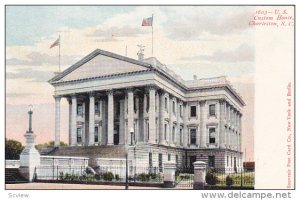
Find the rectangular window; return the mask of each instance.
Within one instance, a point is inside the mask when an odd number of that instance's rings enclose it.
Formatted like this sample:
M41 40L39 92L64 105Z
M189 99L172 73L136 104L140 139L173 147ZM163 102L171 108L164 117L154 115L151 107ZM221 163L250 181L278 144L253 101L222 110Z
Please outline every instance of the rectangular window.
M175 126L173 126L172 131L172 137L173 143L177 142L175 140Z
M167 137L167 124L164 124L164 138L166 141Z
M159 161L158 159L159 171L162 172L163 170L163 165L162 167L163 159L162 154L159 154Z
M190 106L190 117L196 117L197 115L197 110L196 106Z
M82 141L82 129L81 128L77 128L77 143L81 143Z
M183 110L182 105L179 106L180 108L179 107L180 117L184 116L183 115Z
M196 130L197 129L193 128L191 129L190 130L190 144L192 145L196 145Z
M98 115L100 114L100 109L99 102L96 102L95 105L95 114L99 114Z
M97 143L99 142L98 129L98 127L95 127L94 134L94 142Z
M168 154L168 161L171 161L171 156L172 155Z
M153 166L152 157L152 153L149 153L149 168L152 168Z
M210 144L214 144L215 142L216 133L215 132L215 128L209 128L209 142Z
M227 168L229 165L229 156L227 156Z
M175 102L173 100L172 107L172 108L174 115L176 111L175 106Z
M178 166L179 165L178 160L178 156L177 154L175 158L176 166Z
M209 116L215 116L215 104L211 104L213 105L209 105Z
M81 104L77 104L77 115L83 115L83 105Z
M168 99L169 98L165 97L165 110L168 111Z
M208 156L208 166L211 167L215 167L215 156Z
M180 127L180 136L179 134L180 140L180 145L183 145L182 138L182 127Z

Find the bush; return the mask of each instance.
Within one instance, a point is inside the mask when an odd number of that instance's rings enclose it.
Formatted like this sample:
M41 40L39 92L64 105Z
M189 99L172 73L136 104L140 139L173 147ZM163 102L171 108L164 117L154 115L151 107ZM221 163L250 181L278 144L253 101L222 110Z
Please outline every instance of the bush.
M115 178L117 181L120 180L120 176L117 174L116 173Z
M112 181L114 178L114 176L112 172L107 172L103 173L103 179L106 181Z
M64 173L62 172L59 173L59 178L60 180L64 180Z
M150 179L156 179L158 177L156 173L151 173L148 175L152 178Z
M232 186L233 184L233 178L232 177L228 175L226 178L226 185L228 186Z
M211 172L207 173L205 179L207 184L212 185L216 185L218 180L217 176L213 173L209 173Z
M142 182L149 181L150 177L150 175L145 173L140 173L142 174L138 174L137 179L140 181L144 181Z

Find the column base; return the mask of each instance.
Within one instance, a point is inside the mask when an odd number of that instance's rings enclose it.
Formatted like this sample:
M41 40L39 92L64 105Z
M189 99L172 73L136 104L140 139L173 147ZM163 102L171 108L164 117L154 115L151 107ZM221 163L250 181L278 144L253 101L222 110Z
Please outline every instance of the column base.
M201 182L194 182L193 187L193 189L198 190L203 190L205 185L205 183Z

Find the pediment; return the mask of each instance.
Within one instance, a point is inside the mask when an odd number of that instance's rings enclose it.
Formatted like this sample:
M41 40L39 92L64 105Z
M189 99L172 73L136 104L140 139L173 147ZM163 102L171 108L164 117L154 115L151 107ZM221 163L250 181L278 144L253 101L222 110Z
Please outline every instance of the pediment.
M86 57L66 70L56 77L55 77L50 81L68 81L84 79L98 77L134 72L148 70L152 67L148 64L122 56L121 56L100 50L96 50Z

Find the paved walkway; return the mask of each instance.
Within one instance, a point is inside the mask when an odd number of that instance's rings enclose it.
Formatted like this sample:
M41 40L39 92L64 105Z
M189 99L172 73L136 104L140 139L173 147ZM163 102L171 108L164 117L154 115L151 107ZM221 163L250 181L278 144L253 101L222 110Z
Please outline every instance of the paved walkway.
M76 184L70 184L50 183L26 183L24 184L6 184L6 189L12 189L10 190L17 189L25 189L23 190L30 189L40 190L55 189L64 190L64 189L68 190L69 189L88 189L99 190L103 189L110 190L123 190L125 189L124 186L104 185L96 185ZM155 187L145 187L133 186L129 186L129 189L140 190L138 189L145 190L152 190L163 189L165 188Z

